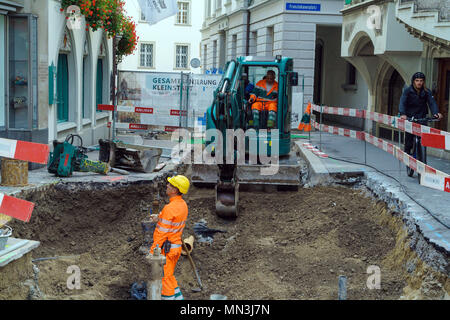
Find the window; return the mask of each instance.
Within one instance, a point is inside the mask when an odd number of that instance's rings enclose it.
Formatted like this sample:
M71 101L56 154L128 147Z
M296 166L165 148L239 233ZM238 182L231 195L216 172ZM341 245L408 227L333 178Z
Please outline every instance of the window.
M176 45L176 68L184 69L188 69L189 49L188 45Z
M190 3L188 2L183 2L179 1L178 4L178 10L176 22L178 24L186 25L190 24L189 17L189 7Z
M144 21L146 21L145 15L141 9L140 14L140 21L146 22Z
M356 69L351 63L347 63L347 84L352 85L356 85Z
M149 68L154 68L154 44L150 43L141 43L140 46L140 67Z
M255 56L257 53L257 40L258 34L257 36L257 31L252 31L250 35L249 54L251 56Z
M274 28L273 26L267 28L267 51L269 51L269 56L274 56Z
M217 67L216 62L217 64L217 40L214 40L213 42L213 46L212 67L215 68Z
M58 58L57 73L57 122L65 122L69 119L68 115L69 105L69 87L68 64L68 58L67 54L62 54L60 53Z
M235 34L236 35L232 35L231 52L231 59L236 59L237 53L237 35Z
M206 44L204 45L203 54L203 68L205 69L207 66L207 51L208 49Z
M103 104L103 59L98 59L97 66L97 70L96 89L96 108L97 112L101 112L102 111L97 109L99 104Z

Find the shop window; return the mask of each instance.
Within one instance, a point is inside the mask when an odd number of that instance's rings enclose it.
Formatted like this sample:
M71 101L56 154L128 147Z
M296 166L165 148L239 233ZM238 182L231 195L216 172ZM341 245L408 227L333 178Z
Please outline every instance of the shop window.
M12 15L9 19L9 72L8 79L9 97L8 120L8 127L12 129L28 129L37 128L37 104L38 100L37 91L37 17L30 15Z

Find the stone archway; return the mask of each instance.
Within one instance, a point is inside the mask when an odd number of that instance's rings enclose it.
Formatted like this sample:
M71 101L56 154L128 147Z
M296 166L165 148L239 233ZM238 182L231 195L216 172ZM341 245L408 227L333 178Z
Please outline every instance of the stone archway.
M405 83L399 72L391 65L386 61L382 66L377 80L376 93L376 100L375 111L383 114L387 114L393 116L397 116L399 111L398 107ZM377 123L376 125L377 129L377 136L392 141L398 141L398 133L389 126Z

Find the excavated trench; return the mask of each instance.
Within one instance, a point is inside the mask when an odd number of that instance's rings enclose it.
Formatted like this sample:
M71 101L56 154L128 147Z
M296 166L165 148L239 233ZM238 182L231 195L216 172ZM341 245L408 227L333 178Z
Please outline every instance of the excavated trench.
M321 186L312 188L302 188L297 191L263 192L241 192L240 197L240 214L236 221L229 221L218 218L214 213L214 190L192 188L186 198L189 206L189 215L184 237L193 235L193 224L205 218L208 227L227 231L215 234L212 244L195 242L192 255L205 289L197 293L190 290L198 285L187 257L180 257L175 273L180 287L186 299L208 299L212 293L224 294L230 299L337 299L338 275L347 275L348 299L441 299L450 288L448 276L433 271L409 249L409 238L398 215L389 211L383 202L374 200L365 187ZM159 189L155 182L135 184L118 184L111 186L60 183L43 192L33 194L26 199L37 203L29 224L17 222L11 224L17 237L41 241L41 245L26 257L29 263L21 263L3 273L0 282L0 299L130 299L130 288L132 283L148 279L148 268L139 249L143 241L141 221L145 219L152 202ZM79 266L82 289L68 289L67 284L69 266ZM379 289L368 289L368 266L379 266L381 281ZM35 259L57 256L61 258L39 261ZM28 281L19 280L19 274L27 275ZM31 258L36 266L33 271Z

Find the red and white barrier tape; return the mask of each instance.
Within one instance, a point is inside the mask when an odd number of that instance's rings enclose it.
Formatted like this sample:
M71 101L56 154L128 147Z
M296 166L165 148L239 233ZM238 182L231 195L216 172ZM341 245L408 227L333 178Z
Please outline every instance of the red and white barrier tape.
M450 135L444 135L432 133L422 133L422 137L421 142L423 146L431 147L441 149L450 150Z
M428 181L432 180L432 176L436 178L434 183L426 182L422 185L447 192L450 192L450 184L449 188L445 188L444 183L450 182L450 175L447 174L417 160L413 157L402 150L397 146L382 139L376 137L365 132L345 129L326 125L322 125L322 131L328 132L337 135L351 137L368 142L381 149L389 153L409 167L422 175L421 177L422 181L426 180ZM311 119L311 124L315 129L320 130L320 124Z
M20 220L26 222L30 220L31 215L34 208L35 204L31 202L16 198L0 193L0 213Z
M438 135L449 136L450 140L450 133L448 132L433 128L427 126L401 119L397 117L379 113L370 111L348 108L331 107L323 106L323 107L312 104L312 110L329 114L348 116L367 119L390 126L395 128L415 135L422 136L423 133L430 133ZM450 149L450 142L448 145L444 145L444 149L449 146ZM430 142L434 145L437 145L437 142ZM434 147L431 145L422 144L426 146ZM438 139L437 137L433 136L433 138ZM428 139L425 143L428 143Z
M309 143L303 143L303 147L304 145L305 147L316 155L322 158L328 158L328 155L326 153L322 152L311 144Z
M49 152L49 146L45 144L36 143L23 141L0 138L0 156L15 159L32 162L43 164L47 164Z

